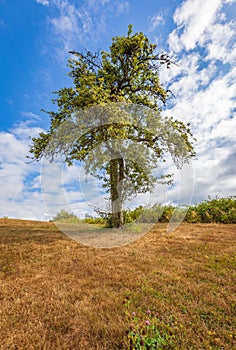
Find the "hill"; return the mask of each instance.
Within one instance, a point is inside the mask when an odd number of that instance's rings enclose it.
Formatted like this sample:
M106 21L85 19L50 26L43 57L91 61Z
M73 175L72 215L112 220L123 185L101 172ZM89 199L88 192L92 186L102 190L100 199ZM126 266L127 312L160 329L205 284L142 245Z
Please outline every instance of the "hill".
M211 224L191 224L183 223L174 233L166 234L166 224L159 224L139 240L127 246L109 249L100 249L84 246L70 239L60 232L53 223L0 219L0 349L40 349L49 350L71 349L92 350L138 349L138 345L149 341L160 345L158 349L233 349L236 341L235 325L236 321L236 286L236 232L235 225ZM157 348L150 345L147 349Z

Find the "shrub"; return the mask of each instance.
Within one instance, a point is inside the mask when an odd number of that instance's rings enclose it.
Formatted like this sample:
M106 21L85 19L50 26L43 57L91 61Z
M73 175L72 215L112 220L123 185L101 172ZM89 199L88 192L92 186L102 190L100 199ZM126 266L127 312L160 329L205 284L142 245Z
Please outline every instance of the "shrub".
M89 224L105 224L105 219L101 217L94 217L88 214L85 215L85 219L82 221Z
M213 199L209 199L199 204L188 207L184 220L185 222L192 223L213 223L236 224L236 196L232 196L227 198L221 198L217 197ZM186 211L186 207L175 207L171 205L162 206L161 204L155 204L152 206L139 206L133 210L129 209L123 210L124 225L136 221L139 223L154 223L158 222L165 223L169 222L175 210L175 220L182 220L183 215ZM81 220L73 213L68 213L66 210L62 209L51 221L59 221L75 223L82 221L91 224L99 224L104 225L107 227L111 227L112 223L111 217L111 213L105 212L98 209L95 210L99 217L94 217L88 214L87 213L85 219Z
M193 207L189 207L185 220L188 222L196 222L209 223L213 222L217 223L234 224L236 223L236 196L232 196L227 198L221 198L217 197L213 199L209 199Z
M74 214L70 212L68 212L64 209L61 210L61 211L56 214L56 216L50 221L57 221L69 223L79 223L81 220Z

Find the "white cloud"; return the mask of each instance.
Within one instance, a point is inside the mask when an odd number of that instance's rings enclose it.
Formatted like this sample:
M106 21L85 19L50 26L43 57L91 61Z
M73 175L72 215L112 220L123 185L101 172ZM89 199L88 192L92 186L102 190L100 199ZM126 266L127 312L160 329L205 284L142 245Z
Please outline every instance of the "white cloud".
M128 12L129 10L129 2L125 0L115 0L117 1L103 0L98 1L92 0L87 0L80 5L68 0L51 0L50 5L59 12L59 15L52 15L48 20L50 27L52 44L55 48L55 40L57 45L57 50L54 49L55 57L63 62L69 50L77 49L80 44L91 47L91 43L95 43L107 32L107 23L113 18Z
M86 212L94 215L93 207L104 207L104 195L99 190L99 182L94 176L86 175L83 168L77 164L70 167L65 166L63 159L59 159L52 163L50 163L44 159L41 164L41 175L35 181L35 186L41 186L45 207L46 207L50 217L54 217L56 213L62 209L66 209L68 211L72 211L81 217L85 216Z
M169 44L171 48L175 51L179 51L183 49L189 50L194 48L201 41L201 37L204 33L213 23L219 10L223 7L224 0L214 0L210 1L200 0L185 0L180 7L176 9L173 19L177 25L177 29L172 32L169 38Z
M59 10L60 14L58 17L52 18L50 19L50 23L53 31L58 41L62 46L62 50L64 55L68 53L68 51L74 49L74 41L77 39L81 40L80 36L79 23L78 24L79 18L82 18L84 23L89 24L89 18L87 18L86 12L82 13L78 11L75 7L68 2L60 1L55 1L54 4ZM85 27L83 24L83 28L85 31ZM61 47L60 49L56 51L61 51Z
M27 118L28 119L27 122L29 124L34 121L40 121L41 119L42 118L38 115L32 112L28 111L29 112L24 111L22 112L21 113L22 116Z
M236 59L236 43L235 39L236 27L236 22L230 22L225 24L216 23L209 28L199 42L202 47L206 46L208 54L205 59L212 60L220 60L224 63L234 63Z
M179 80L172 84L171 88L176 97L176 104L173 110L176 115L187 115L185 119L189 118L199 126L209 128L222 119L231 117L232 111L235 104L234 100L235 92L235 87L234 83L236 76L236 70L234 69L222 77L216 78L208 85L207 83L214 73L215 69L212 70L205 68L201 72L189 70L189 75L182 76ZM207 84L200 90L203 81ZM207 75L209 71L209 77Z
M41 5L48 6L49 4L49 0L36 0L36 3L43 4Z
M236 91L236 71L234 63L236 58L235 39L235 21L229 21L224 11L224 5L226 1L214 0L216 1L186 0L175 10L174 18L177 28L170 33L168 43L174 59L180 67L174 67L167 72L162 70L161 75L168 87L174 94L176 98L172 103L173 105L166 113L186 122L190 120L194 136L198 139L195 148L198 160L193 161L195 189L194 197L196 201L206 199L209 194L213 197L217 195L224 196L236 194L236 175L235 168L231 166L233 159L235 163L235 153L236 137L233 131L236 127L236 117L235 113L236 107L235 99ZM171 190L171 198L176 195L177 187ZM236 1L227 1L228 5Z
M6 215L4 216L23 218L44 218L45 208L44 208L40 191L32 191L31 180L40 170L38 163L27 164L26 156L28 153L28 146L30 142L29 135L34 136L43 130L38 127L30 127L29 122L26 121L17 125L9 131L0 133L0 186L1 200L0 217Z
M127 1L117 1L117 14L120 15L118 14L128 13L129 9L129 2Z
M58 19L57 20L55 19L52 20L52 24L55 26L56 30L59 30L63 32L71 32L73 29L73 15L71 16L62 16Z
M150 31L154 31L158 26L165 23L164 14L165 13L159 13L155 14L149 18L150 26Z

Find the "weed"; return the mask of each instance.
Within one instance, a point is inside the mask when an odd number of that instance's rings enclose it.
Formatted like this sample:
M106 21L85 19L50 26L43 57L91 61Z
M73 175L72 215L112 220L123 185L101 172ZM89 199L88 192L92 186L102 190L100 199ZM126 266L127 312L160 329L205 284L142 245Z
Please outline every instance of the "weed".
M144 312L139 310L130 312L130 300L128 300L126 304L126 318L130 325L130 329L127 335L127 343L128 349L133 350L145 350L168 349L172 349L174 346L174 336L167 333L163 328L160 320L157 313L153 312L149 309Z

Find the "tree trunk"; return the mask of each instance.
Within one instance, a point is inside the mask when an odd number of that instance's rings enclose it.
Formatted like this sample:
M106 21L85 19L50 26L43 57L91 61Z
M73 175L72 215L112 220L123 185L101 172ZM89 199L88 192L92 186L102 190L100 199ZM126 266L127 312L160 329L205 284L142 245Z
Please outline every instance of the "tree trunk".
M111 198L112 220L112 227L116 228L118 227L122 227L123 223L123 207L122 192L123 188L124 170L124 162L123 158L118 158L116 159L112 159L110 162L110 183L111 185L110 190Z

